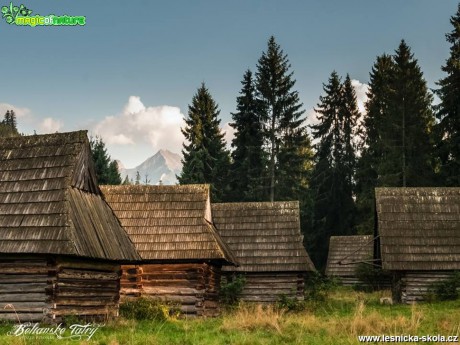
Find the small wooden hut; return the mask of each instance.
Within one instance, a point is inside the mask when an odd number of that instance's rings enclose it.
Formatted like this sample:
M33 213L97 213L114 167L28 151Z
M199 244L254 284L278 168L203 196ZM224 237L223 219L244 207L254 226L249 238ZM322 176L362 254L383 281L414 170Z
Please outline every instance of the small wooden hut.
M59 320L66 315L75 315L99 318L118 315L120 273L120 262L128 262L140 259L131 241L110 208L102 198L96 180L86 131L68 133L0 138L0 319L27 321L44 321Z
M145 295L164 300L178 303L181 307L182 312L190 316L210 316L218 314L218 296L222 266L235 263L234 257L221 239L214 226L211 214L209 185L155 186L133 185L135 186L105 186L101 187L106 198L134 243L143 260L141 265L126 265L122 267L123 271L121 290L122 298L130 298Z
M217 203L212 205L213 216L216 227L224 240L235 254L239 264L238 267L224 267L223 271L228 280L237 275L244 276L246 283L240 297L245 301L264 303L275 302L281 295L303 299L305 279L308 273L315 270L314 266L303 245L303 237L300 232L299 209L298 202L249 202L247 203Z
M376 188L376 231L378 238L377 257L381 259L382 268L393 273L393 300L411 303L422 300L433 284L448 278L454 270L460 270L460 188Z
M356 271L359 264L373 264L373 235L356 235L354 236L331 236L330 239L329 250L326 269L326 275L330 277L335 277L339 279L340 283L346 286L362 285L362 283L357 276Z

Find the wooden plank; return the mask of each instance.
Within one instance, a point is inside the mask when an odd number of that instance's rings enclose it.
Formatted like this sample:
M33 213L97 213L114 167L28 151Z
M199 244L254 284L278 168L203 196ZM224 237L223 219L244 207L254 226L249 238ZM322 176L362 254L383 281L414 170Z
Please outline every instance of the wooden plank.
M49 271L53 271L50 268L46 267L25 267L21 266L21 267L17 266L13 267L5 267L2 265L4 264L0 265L0 274L11 274L15 275L22 274L48 274Z
M19 313L18 315L14 314L0 314L0 319L10 321L17 322L19 317L19 319L22 323L27 322L39 322L43 320L44 316L42 312L38 313Z
M157 287L144 287L143 290L144 293L150 295L162 294L171 295L193 295L203 293L203 290L198 290L193 288L189 288L181 287L177 288Z
M0 303L13 303L13 304L17 302L38 302L43 301L47 299L47 296L43 293L26 293L28 294L20 293L17 294L11 293L7 294L0 294Z
M61 258L57 260L56 267L60 270L73 269L82 270L87 269L92 271L113 272L117 272L121 270L120 264L105 262L99 262L95 260L93 261L87 261L79 260L81 261L65 260Z
M41 292L45 293L45 289L49 286L48 285L45 281L41 283L31 283L9 284L0 284L0 294L13 292L14 293L22 293Z
M0 283L3 284L8 284L27 283L34 282L38 283L43 282L48 282L50 278L46 275L23 275L13 274L7 275L3 274L5 275L0 275Z
M68 269L57 273L58 279L77 279L79 280L84 279L95 280L93 279L102 280L114 280L119 281L119 274L112 272L94 272L82 270L72 269Z

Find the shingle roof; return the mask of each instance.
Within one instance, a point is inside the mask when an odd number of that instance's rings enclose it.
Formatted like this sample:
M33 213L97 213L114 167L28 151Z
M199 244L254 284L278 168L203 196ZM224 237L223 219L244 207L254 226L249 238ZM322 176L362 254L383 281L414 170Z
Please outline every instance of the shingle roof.
M236 268L230 267L225 270L252 272L273 271L311 271L315 270L314 266L307 253L302 243L303 238L300 232L299 213L299 202L254 202L252 203L218 203L212 205L213 217L216 227L224 240L235 254L240 266Z
M380 236L380 249L383 268L389 270L460 270L460 188L376 188L377 231Z
M215 260L223 262L235 263L234 256L223 242L212 223L209 194L209 185L154 186L141 185L101 186L106 199L122 223L143 259L149 261L166 261Z
M355 271L359 263L365 262L370 263L373 257L373 236L369 235L357 235L353 236L331 236L330 240L328 257L326 269L326 276L351 277L357 276L356 275Z
M102 198L96 180L86 131L44 135L24 136L9 138L0 138L0 253L60 254L112 260L137 260L139 257L127 235L110 208Z

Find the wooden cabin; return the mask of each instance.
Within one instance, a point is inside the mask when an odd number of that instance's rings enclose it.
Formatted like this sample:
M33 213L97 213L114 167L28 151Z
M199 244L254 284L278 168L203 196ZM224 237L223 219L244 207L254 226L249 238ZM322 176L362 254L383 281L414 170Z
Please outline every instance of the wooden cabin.
M144 295L179 304L183 313L189 316L212 316L218 314L218 296L222 266L236 263L233 255L221 239L214 226L211 213L209 185L156 186L144 185L135 185L131 186L101 186L106 199L118 217L134 243L143 260L141 265L126 265L122 267L123 273L121 284L122 298L131 298Z
M342 285L349 286L361 285L363 284L357 276L356 270L360 264L373 264L373 235L357 235L353 236L330 236L329 250L326 269L326 276L331 277L336 277Z
M225 242L235 254L240 266L236 267L227 266L222 269L228 280L237 275L243 275L246 282L240 298L245 301L264 303L275 302L283 295L293 298L303 299L305 279L308 273L316 270L303 245L303 237L300 232L299 209L299 203L295 202L259 202L237 203L217 203L212 205L213 216L216 227Z
M393 299L405 303L411 303L422 300L434 284L447 278L456 270L460 270L460 188L376 188L376 231L378 238L377 257L381 259L382 269L390 271L393 275Z
M86 131L68 133L0 138L0 320L28 321L58 321L68 314L101 319L118 315L120 275L120 262L129 262L140 259L131 241L108 205L103 199L97 185Z

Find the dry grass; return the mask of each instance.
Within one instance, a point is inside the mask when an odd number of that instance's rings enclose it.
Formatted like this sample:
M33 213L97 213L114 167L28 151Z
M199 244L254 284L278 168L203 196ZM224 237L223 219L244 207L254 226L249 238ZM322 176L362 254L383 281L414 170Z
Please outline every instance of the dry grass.
M342 300L354 306L352 312L347 315L340 316L329 314L319 314L308 310L295 314L288 314L284 311L268 306L246 304L241 306L233 312L223 317L221 330L244 330L251 331L259 329L274 330L279 333L294 330L307 334L314 334L320 332L332 337L340 336L347 338L355 338L359 335L368 334L417 334L420 329L421 322L424 318L424 314L420 307L416 305L410 306L410 313L405 315L400 314L391 316L380 313L375 307L375 300L388 294L384 292L375 296L372 300L373 305L368 307L369 300L364 293L356 293L350 294L344 299L342 294ZM449 328L450 334L454 326L446 322L443 328Z
M306 304L307 308L299 312L288 312L269 306L243 304L237 309L217 318L188 320L142 321L119 319L112 321L95 334L94 338L81 344L92 345L102 344L109 345L149 345L160 344L183 345L205 345L228 344L252 345L307 344L315 345L332 344L358 344L357 335L398 335L402 334L421 335L431 334L456 335L460 334L460 301L435 303L422 303L415 305L380 305L379 299L389 293L383 292L369 294L342 289L336 289L325 301ZM5 335L11 328L7 325L0 326L0 344L24 345L24 339ZM27 338L27 345L61 345L68 344L77 345L81 342L58 340L38 340Z
M274 330L280 333L282 332L282 326L283 318L285 314L285 310L276 308L271 305L263 306L259 304L258 305L250 304L241 304L237 310L232 314L224 317L221 329L224 330L248 330L261 329Z

